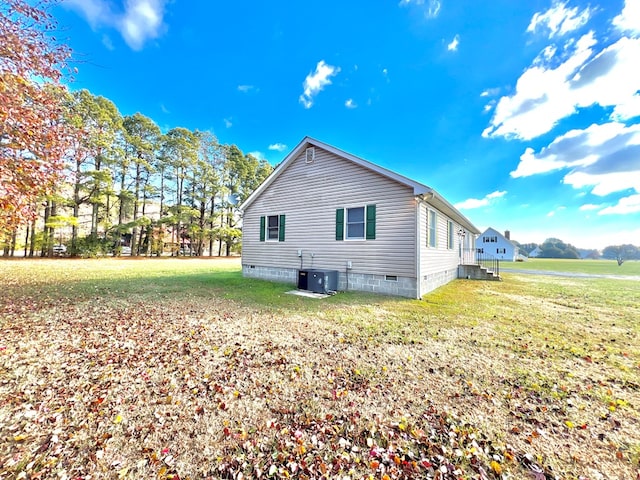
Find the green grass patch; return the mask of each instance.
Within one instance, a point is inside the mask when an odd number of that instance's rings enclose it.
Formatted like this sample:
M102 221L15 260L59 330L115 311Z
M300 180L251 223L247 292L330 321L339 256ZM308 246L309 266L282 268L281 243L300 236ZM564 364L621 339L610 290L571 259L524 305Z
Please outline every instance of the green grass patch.
M502 262L501 266L506 269L529 270L534 270L558 272L565 272L598 275L611 275L634 276L640 276L640 261L634 260L625 261L620 267L615 260L604 260L552 259L547 259L531 258L523 262Z

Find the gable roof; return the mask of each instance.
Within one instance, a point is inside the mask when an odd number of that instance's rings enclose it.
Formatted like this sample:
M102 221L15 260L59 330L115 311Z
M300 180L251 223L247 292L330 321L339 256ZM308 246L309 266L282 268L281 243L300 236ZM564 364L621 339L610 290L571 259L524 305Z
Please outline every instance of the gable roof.
M404 176L356 156L313 138L306 136L285 158L267 178L239 207L244 212L282 173L308 146L313 146L327 151L369 170L395 181L412 189L414 195L427 201L457 222L471 233L476 234L481 233L468 219L432 188L410 179Z
M492 235L496 235L504 241L512 245L513 247L518 248L520 248L515 245L515 243L509 239L508 239L501 233L495 229L491 227L489 227L480 235L481 237L491 232Z

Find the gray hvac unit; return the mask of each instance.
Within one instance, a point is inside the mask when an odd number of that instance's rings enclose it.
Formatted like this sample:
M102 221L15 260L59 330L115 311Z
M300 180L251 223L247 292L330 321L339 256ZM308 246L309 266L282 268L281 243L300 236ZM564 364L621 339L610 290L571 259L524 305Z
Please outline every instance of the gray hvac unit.
M304 269L298 271L298 289L307 290L316 293L321 293L326 294L337 292L338 272L334 270L310 269Z

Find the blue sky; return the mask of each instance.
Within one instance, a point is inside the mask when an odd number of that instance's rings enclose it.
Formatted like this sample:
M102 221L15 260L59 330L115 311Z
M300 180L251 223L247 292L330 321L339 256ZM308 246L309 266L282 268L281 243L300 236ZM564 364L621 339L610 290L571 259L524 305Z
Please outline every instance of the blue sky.
M539 243L552 235L583 249L623 243L640 243L640 0L557 1L469 0L312 1L230 2L170 0L65 0L53 10L61 28L58 37L73 47L76 73L71 89L86 88L113 101L125 116L139 111L154 120L164 131L177 126L214 132L219 140L277 164L306 134L435 188L480 228L510 229L514 240Z

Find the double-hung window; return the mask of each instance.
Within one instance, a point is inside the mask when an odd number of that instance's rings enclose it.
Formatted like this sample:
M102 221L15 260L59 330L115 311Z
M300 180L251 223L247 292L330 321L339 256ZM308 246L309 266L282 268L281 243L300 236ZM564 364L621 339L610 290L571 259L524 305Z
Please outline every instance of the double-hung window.
M376 236L376 205L371 205L346 208L340 208L336 210L336 240L375 240Z
M269 215L269 216L260 216L260 241L270 241L283 242L285 239L285 215Z
M427 246L436 248L437 244L437 213L433 210L427 209Z
M279 218L277 215L267 216L267 240L278 240L279 224Z
M448 249L453 249L454 247L454 224L452 221L448 220L447 239Z
M357 207L355 208L350 208L346 209L346 239L365 239L365 211L364 207Z

